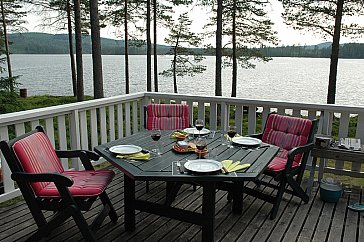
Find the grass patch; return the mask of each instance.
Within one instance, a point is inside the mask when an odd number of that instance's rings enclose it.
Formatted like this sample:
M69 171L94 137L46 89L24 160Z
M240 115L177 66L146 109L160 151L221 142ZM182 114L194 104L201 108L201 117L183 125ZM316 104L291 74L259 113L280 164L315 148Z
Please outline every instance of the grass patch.
M19 196L17 197L16 197L7 201L0 203L0 208L8 207L17 203L24 200L23 196Z

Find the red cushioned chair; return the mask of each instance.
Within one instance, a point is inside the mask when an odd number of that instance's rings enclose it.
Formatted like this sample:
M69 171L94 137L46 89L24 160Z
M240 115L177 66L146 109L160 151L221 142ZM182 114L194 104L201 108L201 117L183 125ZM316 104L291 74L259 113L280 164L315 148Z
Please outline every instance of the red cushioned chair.
M285 191L299 197L306 203L309 201L309 197L302 188L301 185L302 178L306 165L310 150L313 148L313 138L315 129L318 121L281 115L273 113L268 116L263 133L250 136L261 139L263 142L277 146L281 148L280 151L268 166L264 173L273 177L277 184L268 183L263 181L258 181L259 184L264 184L277 190L276 195L269 195L255 189L245 188L244 192L257 197L273 204L273 206L270 217L272 220L276 217L280 203ZM288 185L290 189L286 189Z
M182 104L149 104L145 106L145 129L149 130L156 129L165 130L169 130L184 129L190 127L189 112L188 105Z
M94 170L90 160L98 160L99 156L93 152L77 150L78 151L55 151L50 141L44 132L42 127L38 126L35 130L9 141L0 141L0 148L12 172L11 178L16 181L23 196L38 227L38 231L27 240L32 241L38 241L42 238L48 236L52 230L72 216L86 241L96 241L94 232L98 229L108 214L113 222L117 221L117 215L105 191L106 188L115 175L113 171L109 170ZM104 205L103 209L89 227L81 211L88 211L91 207L93 203L99 197ZM70 170L66 172L63 168L59 158L71 158L74 157L79 157L86 170L78 171ZM46 219L41 210L55 211L51 219Z

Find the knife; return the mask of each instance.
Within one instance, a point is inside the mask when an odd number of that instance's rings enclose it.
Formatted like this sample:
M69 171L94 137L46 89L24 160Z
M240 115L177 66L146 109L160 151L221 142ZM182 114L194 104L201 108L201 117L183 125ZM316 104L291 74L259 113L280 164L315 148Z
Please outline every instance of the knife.
M180 173L183 174L184 172L182 167L180 161L178 161L177 160L176 165Z

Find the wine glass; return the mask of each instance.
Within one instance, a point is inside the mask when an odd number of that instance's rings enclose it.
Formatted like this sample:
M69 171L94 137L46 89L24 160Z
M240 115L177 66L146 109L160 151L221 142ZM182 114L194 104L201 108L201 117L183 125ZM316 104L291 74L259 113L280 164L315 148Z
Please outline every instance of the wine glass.
M152 139L155 143L155 149L152 149L152 151L159 155L162 154L159 151L159 142L158 142L161 137L161 130L157 129L153 129L151 132L151 137Z
M198 150L198 156L200 160L201 158L201 154L206 147L207 145L207 141L205 137L198 137L195 142L197 150Z
M233 137L234 138L237 133L237 131L236 126L229 126L228 132L227 133L230 138L230 146L228 147L233 148L232 141Z
M199 137L200 135L201 130L204 128L204 120L200 119L197 119L195 122L195 126L196 128L199 132Z

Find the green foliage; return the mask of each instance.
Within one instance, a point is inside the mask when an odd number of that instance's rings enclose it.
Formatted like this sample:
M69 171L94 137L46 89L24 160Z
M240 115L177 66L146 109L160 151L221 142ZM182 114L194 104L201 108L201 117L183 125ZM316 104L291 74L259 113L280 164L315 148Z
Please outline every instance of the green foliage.
M17 101L17 95L14 93L6 91L0 90L0 114L8 113L13 112L24 110L22 104Z
M338 1L326 0L317 1L307 0L281 0L284 8L284 12L282 16L285 22L297 30L309 31L323 36L324 37L330 37L334 35L334 28ZM359 26L357 19L352 16L361 16L364 14L363 1L359 0L344 0L343 13L343 21L341 25L341 34L345 36L354 37L358 37L363 34L363 26Z

